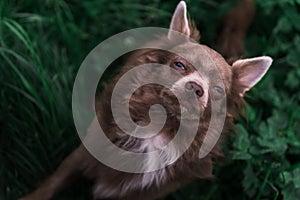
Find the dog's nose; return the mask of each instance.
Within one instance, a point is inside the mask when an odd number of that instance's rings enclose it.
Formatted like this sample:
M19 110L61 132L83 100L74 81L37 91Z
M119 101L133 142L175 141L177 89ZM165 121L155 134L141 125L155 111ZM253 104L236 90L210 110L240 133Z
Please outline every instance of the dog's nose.
M204 93L204 91L202 87L196 83L194 82L188 82L185 84L185 88L190 91L191 90L193 90L195 94L199 97L202 97Z

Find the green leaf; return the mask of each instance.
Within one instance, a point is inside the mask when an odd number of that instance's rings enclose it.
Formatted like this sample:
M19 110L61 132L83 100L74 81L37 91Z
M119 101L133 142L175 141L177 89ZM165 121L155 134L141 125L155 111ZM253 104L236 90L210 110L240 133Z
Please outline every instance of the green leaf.
M298 199L300 195L300 168L295 168L294 170L290 172L286 171L282 173L282 174L284 178L285 186L282 192L285 200L291 200Z
M299 24L300 19L300 15L295 6L286 6L284 10L285 14L286 15L288 19L299 32L300 30L300 22Z
M247 195L251 198L256 194L259 184L259 179L258 179L256 174L255 174L251 164L248 163L247 166L244 171L244 178L242 183L245 191L246 191Z
M252 158L252 157L248 152L250 144L250 143L247 131L246 130L241 124L237 124L236 126L237 134L234 143L234 145L236 149L231 152L232 156L232 159L237 160L247 160Z
M252 158L252 156L248 153L240 151L232 151L231 154L232 159L237 160L248 160Z
M250 144L249 138L248 137L248 133L246 129L240 124L238 124L236 125L237 133L237 137L235 141L235 145L237 149L243 151L243 152L247 152L249 148Z
M297 190L290 185L288 186L282 190L282 195L283 193L284 200L295 200L299 199L300 193L300 189Z
M259 127L259 137L255 139L262 148L261 153L271 153L280 154L278 155L284 154L287 149L287 142L284 136L284 135L281 134L281 130L285 129L288 123L287 122L288 117L282 112L276 111L275 110L273 114L269 119L268 117L267 122L263 122Z
M290 88L292 89L296 89L299 85L300 84L300 80L298 76L297 77L297 73L294 72L296 71L290 71L292 72L288 73L287 78L288 79L286 79L284 84Z
M274 29L275 33L281 32L285 33L290 31L292 27L292 25L289 20L286 16L284 16L280 18L275 28Z
M288 51L287 60L288 64L292 65L290 66L299 67L300 65L300 59L299 61L300 49L298 44L297 46L296 46Z

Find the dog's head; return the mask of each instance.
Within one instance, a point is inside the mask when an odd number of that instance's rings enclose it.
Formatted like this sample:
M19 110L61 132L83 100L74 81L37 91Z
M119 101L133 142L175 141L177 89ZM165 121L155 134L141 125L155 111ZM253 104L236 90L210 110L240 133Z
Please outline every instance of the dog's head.
M243 98L246 92L252 88L265 75L272 62L272 58L265 56L238 60L230 66L222 56L212 49L197 42L200 36L199 32L192 23L188 20L186 6L185 2L181 1L178 5L173 15L170 26L170 31L166 37L162 37L152 42L162 48L153 49L149 48L135 51L128 56L124 66L112 85L107 91L112 91L113 86L124 74L138 66L146 64L150 64L153 66L131 77L130 81L125 83L135 87L135 85L144 85L136 89L134 93L129 95L123 94L118 96L119 102L116 109L126 107L122 102L129 101L129 108L130 116L135 123L142 126L146 126L152 121L149 111L151 107L156 104L162 105L165 109L167 114L167 118L164 127L160 133L169 139L173 138L176 131L180 125L180 119L184 118L192 123L197 122L198 136L198 145L203 142L203 138L208 128L211 118L212 109L219 109L220 115L224 110L225 123L225 127L230 127L232 124L232 118L239 113L244 101ZM163 77L172 83L168 89L159 84L149 84L145 85L141 84L142 80L150 77L154 80L157 77ZM120 122L126 123L128 116L126 112L117 116ZM218 102L217 108L212 108L212 102ZM178 34L186 36L186 39L178 39ZM167 66L169 70L158 70L163 66ZM188 123L187 130L194 127ZM110 106L105 105L103 109L107 109ZM164 143L168 142L168 139Z
M143 121L144 116L141 114L144 109L147 114L150 105L157 103L162 103L171 116L178 116L184 114L184 112L191 113L198 106L200 107L201 115L205 114L205 111L210 109L209 105L213 97L215 99L226 97L228 109L227 110L227 116L234 116L243 100L246 91L252 88L264 75L272 63L272 59L266 56L237 60L231 67L221 55L212 49L195 41L199 39L199 32L192 23L190 23L187 17L186 4L182 0L178 5L173 15L170 26L170 30L167 38L161 38L156 42L159 46L171 49L168 51L157 49L148 49L140 50L132 54L127 60L127 66L123 70L123 74L135 66L150 63L168 66L172 70L159 73L165 73L163 76L174 83L167 89L158 85L148 85L141 87L131 96L132 104L132 113L138 113L138 116L132 115L135 121ZM145 77L162 75L156 72L155 67L137 76L133 82L135 84ZM190 39L179 42L176 35L178 33L183 34ZM191 94L197 98L199 105L197 105L190 104ZM182 98L183 109L178 110L178 97Z

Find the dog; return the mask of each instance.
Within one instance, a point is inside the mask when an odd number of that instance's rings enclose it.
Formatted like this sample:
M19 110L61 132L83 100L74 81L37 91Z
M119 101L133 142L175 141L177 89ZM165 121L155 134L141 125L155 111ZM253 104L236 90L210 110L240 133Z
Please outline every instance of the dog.
M97 116L89 127L86 140L93 145L98 145L97 141L89 136L95 134L95 126L99 123L107 136L113 144L127 151L142 153L146 153L162 148L172 141L181 125L181 117L186 119L182 129L187 138L190 132L197 131L195 136L181 156L171 159L177 155L181 145L186 143L184 138L179 142L174 142L167 153L172 161L160 169L139 173L124 172L112 168L98 161L87 149L83 144L76 149L64 160L53 174L48 178L32 193L20 199L23 200L47 200L79 177L90 179L94 182L93 191L94 199L152 200L163 197L196 178L208 179L213 177L212 169L214 161L223 155L218 141L204 157L199 157L201 146L205 144L205 139L214 110L211 107L214 98L219 102L218 106L225 105L225 109L218 115L224 115L224 124L222 135L233 127L233 119L240 114L245 105L244 97L246 92L259 82L272 64L272 59L267 56L237 60L230 66L222 56L214 50L197 42L200 36L199 31L187 17L186 3L182 0L176 7L170 25L170 30L167 36L160 38L153 42L161 47L168 46L169 49L180 49L180 55L173 52L160 49L147 48L134 51L127 55L125 61L117 75L104 86L102 92L96 99L95 105ZM152 105L161 104L165 109L167 118L163 127L157 134L149 138L143 139L126 134L117 124L111 111L111 100L114 88L121 77L134 68L144 64L151 64L158 69L162 64L170 69L162 72L164 77L172 80L171 88L166 88L158 84L149 84L141 86L131 95L118 95L120 102L129 101L129 111L131 119L137 124L146 125L152 121L149 112ZM127 84L136 84L146 77L155 77L159 74L151 68L142 72ZM214 78L204 73L208 66L214 66L222 82L215 82ZM141 164L147 169L153 165L157 160L147 157ZM176 33L183 35L190 39L173 42ZM202 68L195 67L190 61L200 60ZM198 111L200 117L198 121L194 118L194 111ZM120 119L126 121L125 117L121 114ZM122 164L130 161L126 160L121 160ZM194 103L190 103L192 98L196 99ZM178 101L178 96L182 97L182 101ZM203 63L203 58L210 58Z

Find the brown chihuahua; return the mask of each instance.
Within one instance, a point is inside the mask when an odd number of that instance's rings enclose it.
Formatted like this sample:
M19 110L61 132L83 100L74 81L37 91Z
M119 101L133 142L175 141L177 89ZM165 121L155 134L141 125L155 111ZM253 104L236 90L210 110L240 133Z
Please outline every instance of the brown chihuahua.
M157 149L161 149L174 138L181 125L180 118L185 118L188 122L181 128L187 138L191 131L196 131L195 137L184 153L162 168L141 173L134 173L121 171L112 168L100 162L82 145L64 160L55 172L48 178L32 193L20 199L23 200L50 200L54 195L79 177L87 178L93 181L93 199L113 199L146 200L156 199L164 196L196 178L208 179L213 177L212 170L213 161L223 155L218 141L205 157L199 157L200 148L205 142L205 138L209 129L214 110L211 106L214 99L223 99L222 102L226 108L224 112L224 125L221 130L222 134L233 127L233 118L239 114L245 105L244 98L245 92L252 88L265 74L272 63L272 59L267 56L237 60L230 66L220 54L208 47L195 42L199 40L200 33L188 18L185 1L181 1L177 6L171 21L169 34L154 41L160 48L155 49L151 48L139 49L128 54L117 75L105 85L95 104L97 116L88 129L88 134L96 134L95 124L100 124L107 137L115 145L127 151L139 153L148 153ZM155 135L149 138L139 138L125 133L117 124L112 113L111 104L112 92L117 82L123 75L137 66L150 63L167 66L171 71L163 75L167 79L172 79L173 83L169 89L157 84L148 84L138 88L132 95L118 95L120 102L129 101L129 111L132 121L141 125L149 124L151 120L149 114L152 105L159 104L165 108L167 118L163 128ZM154 70L147 70L132 79L128 84L136 84L146 77L155 77L159 74ZM168 156L174 157L185 142L184 138L179 142L172 143ZM215 81L208 73L210 66L215 66L222 84ZM147 169L156 163L155 159L147 157L140 163ZM174 32L184 35L190 39L174 42ZM194 108L199 106L200 120L194 120ZM163 47L180 50L180 56L172 51L165 51ZM100 145L99 150L104 149L97 140L87 139L94 145ZM191 98L185 92L191 92L197 103L192 103ZM200 68L194 65L190 61L196 61L202 64ZM184 106L177 99L178 95L183 98ZM122 164L132 161L121 160ZM213 137L207 140L219 140Z

